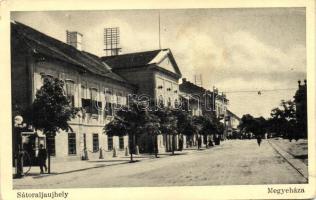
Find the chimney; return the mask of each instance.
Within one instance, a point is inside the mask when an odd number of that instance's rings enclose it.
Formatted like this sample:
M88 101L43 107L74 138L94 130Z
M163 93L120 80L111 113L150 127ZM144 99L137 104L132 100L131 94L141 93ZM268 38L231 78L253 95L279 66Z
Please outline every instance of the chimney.
M67 40L67 44L71 45L72 46L81 51L82 49L82 39L83 35L81 33L74 31L68 31L67 29L66 34Z

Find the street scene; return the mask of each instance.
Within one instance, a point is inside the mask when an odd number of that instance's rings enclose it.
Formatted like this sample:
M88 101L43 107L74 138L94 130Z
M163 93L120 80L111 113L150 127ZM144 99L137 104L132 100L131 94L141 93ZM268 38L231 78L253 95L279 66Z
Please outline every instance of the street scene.
M86 163L76 163L73 165L82 165L69 167L56 163L51 175L43 176L39 176L37 168L30 171L31 176L27 176L23 179L15 179L14 184L15 188L58 188L125 187L130 187L139 186L144 187L157 186L220 185L243 185L276 184L307 183L307 163L291 155L291 150L282 151L285 145L276 140L266 140L262 142L262 146L259 148L255 140L239 141L227 141L222 146L214 147L210 149L202 149L201 151L191 150L184 151L173 156L167 155L161 155L159 159L155 159L151 157L144 158L139 156L136 158L140 162L133 163L129 163L125 156L113 159L97 160ZM297 157L307 155L306 149L296 153ZM306 141L303 141L298 144L306 148ZM234 151L237 147L239 151Z
M307 82L306 71L306 25L305 8L255 8L215 9L120 10L88 11L17 11L11 13L11 73L12 113L12 176L14 189L91 188L127 187L240 185L303 184L309 183L308 164Z

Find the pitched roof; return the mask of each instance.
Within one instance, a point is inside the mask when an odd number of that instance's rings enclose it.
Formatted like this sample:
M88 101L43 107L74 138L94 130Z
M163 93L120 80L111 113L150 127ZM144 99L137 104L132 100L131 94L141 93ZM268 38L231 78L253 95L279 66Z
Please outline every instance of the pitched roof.
M206 89L195 84L190 82L191 81L184 80L183 81L179 86L180 93L181 92L193 94L204 93L209 92L211 91L206 90Z
M186 80L182 80L184 81L179 85L179 91L184 93L195 94L195 95L206 94L206 93L212 95L214 94L214 92L206 89L191 82ZM216 93L216 98L222 100L223 100L224 97L224 100L226 102L230 101L226 98L227 97L220 94Z
M227 109L227 111L228 115L232 116L240 121L242 119L239 117L231 111Z
M21 23L14 21L16 22L11 23L12 37L23 41L36 53L40 53L47 56L72 64L79 67L84 70L117 81L124 83L127 83L127 81L118 75L112 72L111 69L102 62L101 58L88 52L80 51L74 47L56 39L49 36L34 29Z
M113 56L108 56L102 57L102 60L110 66L113 70L126 69L141 67L149 66L152 64L159 64L167 55L175 68L176 75L177 74L181 76L181 73L173 56L170 50L171 49L158 49L160 50L156 50L141 52L134 53L124 54Z

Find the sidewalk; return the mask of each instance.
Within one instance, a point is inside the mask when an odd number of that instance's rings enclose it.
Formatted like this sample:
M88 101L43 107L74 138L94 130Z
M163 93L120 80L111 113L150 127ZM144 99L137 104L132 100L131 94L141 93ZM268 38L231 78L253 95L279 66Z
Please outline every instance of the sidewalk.
M295 157L297 157L292 153L293 151L288 150L286 145L282 145L282 142L278 142L278 141L273 139L269 139L268 141L271 145L286 161L301 174L304 178L308 180L308 166L301 160ZM307 152L306 153L307 155Z
M23 171L25 174L25 176L36 178L41 178L53 175L59 175L77 172L98 168L126 164L130 163L130 155L126 156L118 155L117 157L109 156L104 156L104 159L99 159L91 156L90 160L71 160L65 161L57 160L59 161L51 160L51 174L43 173L45 174L40 174L39 166L31 166L31 169L29 166L25 167ZM169 152L158 154L159 159L172 156L186 155L199 152L205 150L205 147L200 150L192 148L188 149L184 149L183 151L175 151L175 155ZM141 154L139 155L133 155L133 160L137 162L153 159L157 159L154 154ZM13 168L13 173L15 172L15 168Z

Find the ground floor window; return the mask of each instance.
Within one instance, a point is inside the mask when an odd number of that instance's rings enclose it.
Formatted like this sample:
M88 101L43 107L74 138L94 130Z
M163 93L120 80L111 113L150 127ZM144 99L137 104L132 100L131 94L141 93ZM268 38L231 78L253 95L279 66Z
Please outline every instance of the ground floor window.
M112 150L113 148L113 137L111 136L106 137L108 138L108 150Z
M68 133L68 154L71 155L75 155L76 153L76 134L74 133Z
M124 138L125 137L121 136L119 138L119 147L120 149L124 149Z
M93 134L93 152L97 152L99 149L99 135L97 134Z
M55 137L53 136L48 136L47 139L47 149L50 153L51 156L55 156L56 155L55 144Z

